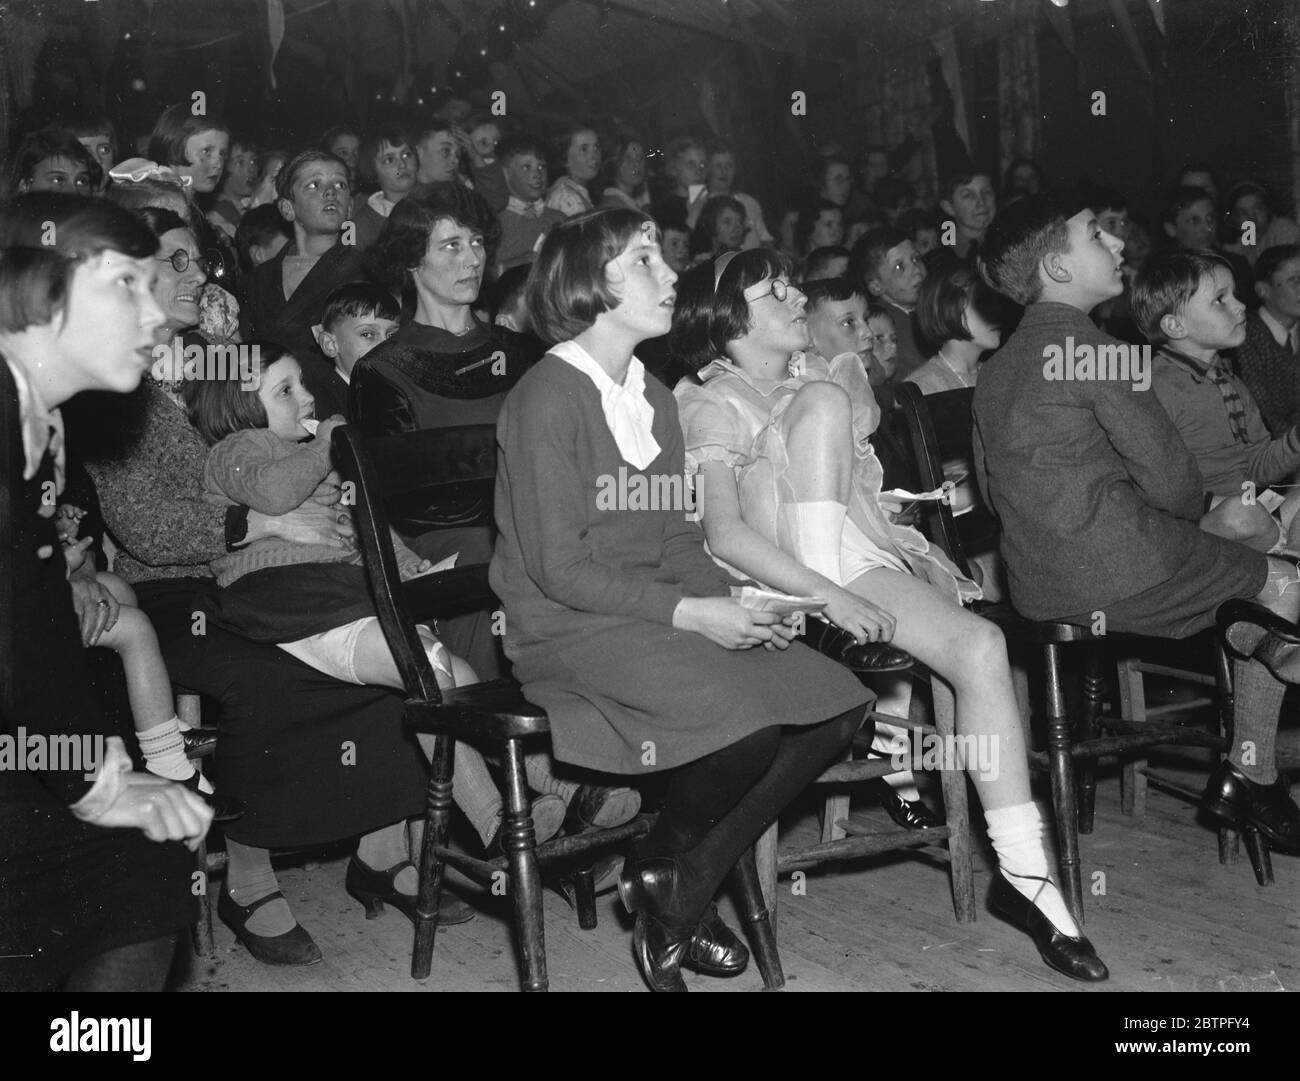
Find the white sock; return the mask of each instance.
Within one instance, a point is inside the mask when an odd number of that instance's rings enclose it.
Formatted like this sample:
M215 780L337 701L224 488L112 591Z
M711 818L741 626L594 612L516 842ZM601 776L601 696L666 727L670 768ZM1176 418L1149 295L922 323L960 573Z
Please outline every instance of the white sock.
M1081 933L1054 881L1042 881L1052 878L1051 858L1046 845L1044 821L1039 807L1033 801L1014 806L984 811L989 839L998 857L999 866L1007 881L1035 905L1061 933L1071 937L1078 937Z
M178 719L174 716L169 721L136 733L141 750L145 757L147 770L158 776L177 781L186 780L195 772L195 768L187 758ZM200 790L209 794L214 790L204 777L199 782Z
M826 577L838 585L842 585L840 554L843 530L847 512L846 504L830 501L792 503L782 509L794 544L796 558L810 569Z

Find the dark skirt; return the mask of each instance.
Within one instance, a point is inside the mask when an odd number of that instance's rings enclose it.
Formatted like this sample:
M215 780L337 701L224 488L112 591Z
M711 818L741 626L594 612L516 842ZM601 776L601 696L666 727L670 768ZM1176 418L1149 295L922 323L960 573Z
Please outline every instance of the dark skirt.
M0 771L0 990L46 990L82 963L104 952L180 932L197 919L197 906L189 886L197 867L194 856L181 842L151 842L137 829L103 827L80 822L30 774Z
M356 565L340 563L328 564L312 563L269 568L246 574L228 586L219 589L204 607L217 626L251 641L274 644L292 642L344 626L377 613L370 598L365 568Z
M507 638L506 646L527 699L548 710L556 759L603 772L635 775L678 767L733 744L756 731L773 726L815 724L869 704L876 697L847 669L797 642L785 650L727 650L696 634L641 620L565 613L560 619L573 625L566 637L517 647Z
M344 684L318 672L272 645L248 641L209 623L206 635L192 634L192 615L215 590L214 581L170 579L136 584L141 606L154 622L173 683L204 696L205 720L213 716L220 729L212 776L223 791L246 804L246 815L226 827L226 833L239 842L259 847L278 848L331 843L422 813L428 778L426 759L403 727L403 698L397 691ZM443 640L453 641L448 620Z
M1267 579L1267 560L1261 553L1222 539L1206 537L1214 542L1195 545L1190 560L1165 582L1097 610L1105 616L1105 629L1110 632L1122 632L1177 639L1190 637L1212 626L1217 608L1225 601L1236 598L1251 599L1263 589ZM1060 617L1063 621L1087 626L1095 622L1096 612Z

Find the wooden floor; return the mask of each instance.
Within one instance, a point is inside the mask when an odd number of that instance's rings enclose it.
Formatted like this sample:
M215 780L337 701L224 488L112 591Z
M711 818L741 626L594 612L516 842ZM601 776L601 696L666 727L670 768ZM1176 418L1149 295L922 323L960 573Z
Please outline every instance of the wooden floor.
M799 896L788 880L781 883L778 935L789 991L1083 990L1096 991L1275 991L1300 989L1300 860L1274 854L1275 886L1258 888L1244 852L1235 867L1218 864L1215 832L1198 821L1192 804L1152 790L1144 820L1121 814L1117 776L1111 771L1099 783L1096 829L1082 841L1088 934L1112 972L1108 983L1085 987L1045 968L1028 938L991 916L982 905L989 881L988 864L976 871L980 913L977 922L960 926L954 920L943 852L928 849L860 862L832 872L810 872ZM456 991L517 989L517 971L505 899L491 899L474 922L438 931L432 977L419 983L410 978L411 925L395 910L369 923L343 889L345 856L324 862L286 867L279 873L284 894L325 955L324 963L308 968L272 968L256 962L221 923L216 924L214 956L195 961L181 989L199 991ZM642 991L643 987L631 955L630 927L612 892L598 899L600 927L585 933L558 894L547 892L545 929L552 991ZM686 975L692 991L756 991L763 985L753 966L733 981ZM1199 789L1209 766L1181 758L1161 765ZM812 805L797 809L784 829L808 835L817 828ZM889 826L881 811L863 808L862 819ZM735 926L733 910L722 911Z

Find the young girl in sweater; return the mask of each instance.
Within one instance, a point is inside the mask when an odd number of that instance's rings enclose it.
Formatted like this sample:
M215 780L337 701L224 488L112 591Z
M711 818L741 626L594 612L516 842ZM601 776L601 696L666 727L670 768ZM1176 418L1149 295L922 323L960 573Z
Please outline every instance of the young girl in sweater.
M212 561L219 588L213 616L223 627L251 640L273 643L314 669L349 683L404 689L401 676L374 611L359 553L268 537ZM314 419L314 399L302 384L300 363L278 345L258 343L260 382L254 392L231 380L199 381L189 387L191 420L212 448L205 467L206 496L213 503L243 505L265 514L284 514L311 502L334 508L341 517L351 513L341 501L341 484L330 458L331 436L344 418ZM456 743L454 797L488 846L500 825L503 803L480 753L465 743ZM473 669L445 649L430 627L420 626L419 632L440 687L450 689L478 681ZM534 818L540 839L557 833L566 811L562 799L544 796L534 801ZM417 556L394 534L395 552L402 581L433 571L435 566Z

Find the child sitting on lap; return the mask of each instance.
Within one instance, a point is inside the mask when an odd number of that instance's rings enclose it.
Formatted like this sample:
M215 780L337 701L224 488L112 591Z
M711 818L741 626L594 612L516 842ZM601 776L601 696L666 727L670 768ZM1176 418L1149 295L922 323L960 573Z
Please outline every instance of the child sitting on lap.
M1255 491L1293 477L1300 466L1300 435L1294 427L1277 439L1272 439L1251 393L1233 374L1218 350L1235 348L1244 342L1246 309L1233 294L1234 278L1230 263L1212 251L1177 251L1154 255L1135 280L1132 309L1140 330L1158 349L1153 360L1152 388L1199 466L1210 507L1200 521L1201 529L1265 552L1295 547L1300 538L1296 512L1300 509L1300 492L1294 491L1284 499L1276 493Z

